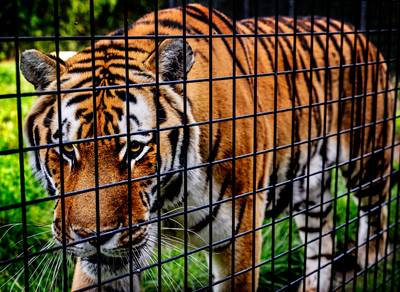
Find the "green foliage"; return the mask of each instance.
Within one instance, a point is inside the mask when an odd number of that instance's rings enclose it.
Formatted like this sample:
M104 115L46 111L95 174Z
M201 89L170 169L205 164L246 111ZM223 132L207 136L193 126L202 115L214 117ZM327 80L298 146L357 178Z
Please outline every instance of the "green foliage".
M55 36L55 27L58 26L60 36L91 36L91 9L89 0L77 1L67 1L63 0L59 1L58 10L58 22L55 21L53 0L38 0L32 1L16 0L14 1L5 1L0 10L0 17L2 24L0 27L0 36L12 37L17 35L24 36L44 37L45 36ZM124 22L124 11L127 11L127 17L128 23L130 23L147 13L154 10L153 3L145 0L133 1L126 1L126 10L124 1L116 0L95 0L93 6L93 29L95 35L107 34L123 26ZM22 41L18 44L20 50L35 48L47 52L55 51L55 44L54 40L45 40L43 41ZM91 43L87 41L69 40L62 40L60 43L60 50L80 50ZM15 56L15 42L12 38L9 42L0 42L0 59L9 58ZM165 7L166 0L158 1L160 8Z
M27 153L23 155L23 179L20 175L20 170L19 154L0 155L0 207L12 206L16 207L6 211L0 212L0 259L3 260L17 257L22 255L23 250L22 221L22 208L18 206L22 201L21 184L23 183L25 200L29 201L47 196L43 188L39 185L31 171L29 166ZM28 242L29 252L37 252L51 237L50 225L52 221L52 202L43 203L26 206L26 215ZM19 148L18 133L17 102L16 96L11 99L0 99L0 151L7 150L14 152ZM20 261L0 268L0 291L16 289L22 290L23 277L21 272L22 262ZM16 72L15 63L11 62L0 63L0 94L16 94ZM34 99L30 97L23 97L21 100L21 110L24 117L31 106ZM21 92L32 92L34 88L22 78L21 81ZM36 269L37 265L33 264L30 269ZM18 278L15 282L13 277ZM31 281L35 282L34 277Z

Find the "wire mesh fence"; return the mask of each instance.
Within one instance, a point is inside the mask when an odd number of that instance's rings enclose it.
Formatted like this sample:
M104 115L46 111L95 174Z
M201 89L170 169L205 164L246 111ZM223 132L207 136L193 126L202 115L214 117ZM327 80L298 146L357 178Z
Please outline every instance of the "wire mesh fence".
M149 291L283 291L376 291L396 291L400 288L398 246L399 238L399 154L400 114L398 105L400 62L400 1L378 1L278 1L237 0L223 1L106 1L66 2L54 0L37 13L35 3L16 1L5 4L1 21L7 29L0 29L0 89L0 290ZM87 12L82 21L73 15Z

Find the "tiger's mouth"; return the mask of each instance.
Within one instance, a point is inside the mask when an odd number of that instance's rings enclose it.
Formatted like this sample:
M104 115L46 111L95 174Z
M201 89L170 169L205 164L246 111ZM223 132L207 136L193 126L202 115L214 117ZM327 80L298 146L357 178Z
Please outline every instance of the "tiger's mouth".
M127 265L128 263L127 259L125 257L115 256L115 257L102 254L99 255L101 256L95 255L81 258L83 262L84 261L92 265L98 265L98 264L112 267L117 268L121 268Z
M148 241L144 241L139 247L133 248L130 252L129 248L119 248L116 252L108 250L106 252L101 250L100 254L95 253L91 255L80 256L81 260L85 261L91 264L96 264L100 263L102 265L123 265L121 264L129 265L129 258L136 260L140 259L142 255L142 250Z
M130 265L132 265L132 268L136 270L144 267L146 254L144 250L148 244L148 240L145 239L140 245L133 248L123 247L118 248L113 250L101 250L100 253L95 253L88 255L80 255L81 263L83 269L89 277L96 277L100 267L101 274L107 278L111 276L116 276L122 273L127 273L130 269Z
M100 268L100 272L104 278L104 280L129 272L131 264L134 270L141 268L139 262L143 261L141 259L142 254L140 250L132 250L131 257L129 255L129 251L125 251L126 255L118 255L114 256L106 255L101 253L100 255L96 254L88 256L81 257L81 266L84 272L91 278L95 279L97 276Z

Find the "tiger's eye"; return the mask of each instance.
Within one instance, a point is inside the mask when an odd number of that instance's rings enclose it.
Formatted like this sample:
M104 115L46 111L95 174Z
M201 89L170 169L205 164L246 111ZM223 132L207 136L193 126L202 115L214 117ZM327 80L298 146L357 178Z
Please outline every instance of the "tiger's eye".
M70 155L74 153L74 146L72 145L64 145L63 149L65 154L66 154Z
M132 144L130 150L132 154L138 154L138 152L140 152L142 148L142 144L135 142L133 143Z

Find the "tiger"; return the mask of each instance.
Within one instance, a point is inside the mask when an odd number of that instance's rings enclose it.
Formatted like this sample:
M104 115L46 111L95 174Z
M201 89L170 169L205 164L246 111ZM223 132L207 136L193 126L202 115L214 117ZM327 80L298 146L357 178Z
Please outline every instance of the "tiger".
M356 250L358 265L366 267L382 257L387 248L386 229L391 154L390 145L393 140L393 91L389 90L387 63L379 50L366 35L356 32L352 25L327 17L261 17L234 21L221 12L198 4L191 4L184 7L164 9L143 16L125 29L118 30L64 61L55 56L32 49L21 53L20 71L40 94L26 119L25 132L29 146L37 146L31 154L32 167L48 192L56 201L52 226L54 240L77 258L71 290L95 286L100 281L118 278L105 284L104 288L119 291L140 290L140 277L121 277L133 270L143 268L162 235L171 232L164 226L186 226L174 233L190 245L210 252L212 259L212 291L254 291L258 286L262 240L261 232L265 218L276 217L286 212L294 219L305 248L305 271L297 285L303 291L329 291L335 252L332 211L334 202L330 189L332 169L339 165L360 211ZM132 259L124 261L128 253Z

